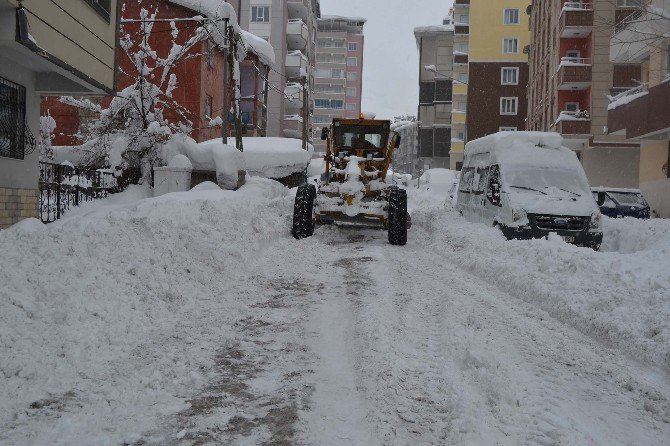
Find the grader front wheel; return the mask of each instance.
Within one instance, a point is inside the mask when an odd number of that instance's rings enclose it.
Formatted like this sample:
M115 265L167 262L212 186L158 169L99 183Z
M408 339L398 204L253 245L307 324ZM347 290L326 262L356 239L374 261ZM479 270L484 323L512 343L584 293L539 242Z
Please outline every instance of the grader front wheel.
M407 195L405 190L397 188L393 188L390 192L389 197L389 217L388 240L391 245L405 245L407 241L408 216L407 209Z
M313 235L315 226L313 215L314 202L316 197L316 189L314 185L308 184L304 184L298 187L295 200L292 230L292 235L297 239L307 238Z

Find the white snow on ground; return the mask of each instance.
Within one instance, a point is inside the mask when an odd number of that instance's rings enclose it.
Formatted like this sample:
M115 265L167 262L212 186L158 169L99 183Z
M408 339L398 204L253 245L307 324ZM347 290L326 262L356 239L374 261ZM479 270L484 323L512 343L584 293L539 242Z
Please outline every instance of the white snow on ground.
M439 195L410 189L413 223L407 247L389 246L384 232L321 226L311 238L295 241L289 232L293 204L289 191L275 182L254 177L236 193L205 183L191 191L149 198L150 191L141 187L71 210L62 221L44 226L32 219L0 233L0 444L127 445L257 444L471 444L661 445L670 437L669 289L667 267L670 224L665 220L605 220L604 253L567 245L558 239L507 242L494 229L465 222Z

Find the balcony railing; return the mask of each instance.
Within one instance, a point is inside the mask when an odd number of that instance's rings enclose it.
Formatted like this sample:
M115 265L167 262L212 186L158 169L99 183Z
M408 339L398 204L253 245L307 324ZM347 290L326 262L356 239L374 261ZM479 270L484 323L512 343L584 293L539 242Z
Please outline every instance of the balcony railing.
M456 64L468 64L468 55L466 54L459 54L455 53L453 63Z
M309 62L306 56L299 51L292 51L287 54L285 63L286 71L286 75L291 78L295 78L306 75L307 73Z
M468 35L469 33L469 25L465 24L456 24L454 28L454 34L457 35Z
M559 116L555 124L555 131L563 135L587 135L591 133L591 119L588 111L571 112L567 111L562 111Z
M584 38L590 35L594 26L594 16L593 5L590 3L569 2L564 4L560 18L560 36L563 38Z
M307 25L300 19L292 19L288 21L287 28L287 44L289 50L301 50L305 49L309 40L309 31Z
M612 99L608 109L608 133L625 132L625 138L633 138L644 137L652 133L657 137L663 133L670 133L670 116L667 112L667 108L670 101L670 82L664 82L650 88L643 85L630 90Z
M584 90L590 87L592 80L592 70L591 59L583 58L565 57L561 59L557 75L559 89L564 90Z
M470 6L470 0L455 0L454 3L454 5L455 7Z

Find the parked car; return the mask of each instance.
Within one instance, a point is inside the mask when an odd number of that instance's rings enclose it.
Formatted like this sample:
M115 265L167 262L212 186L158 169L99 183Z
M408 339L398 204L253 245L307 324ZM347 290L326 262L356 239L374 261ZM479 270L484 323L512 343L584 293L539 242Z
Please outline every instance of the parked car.
M501 132L467 143L465 150L465 157L460 180L456 207L467 220L498 227L508 239L526 239L547 237L550 233L556 233L569 243L599 249L603 238L601 213L594 199L584 171L574 152L564 147L562 137L555 133L529 132Z
M651 212L650 206L639 189L631 189L609 188L598 187L592 189L593 196L600 208L602 214L612 218L631 217L642 219L649 219Z

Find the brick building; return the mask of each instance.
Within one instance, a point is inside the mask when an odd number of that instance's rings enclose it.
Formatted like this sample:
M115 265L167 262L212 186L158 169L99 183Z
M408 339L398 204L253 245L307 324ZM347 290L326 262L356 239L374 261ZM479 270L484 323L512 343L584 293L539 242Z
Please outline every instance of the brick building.
M171 70L177 77L178 83L171 97L183 110L185 116L193 125L192 137L198 142L220 137L222 133L221 127L209 125L211 119L220 116L226 122L223 103L224 91L224 53L209 38L198 43L191 51L192 56L183 59ZM247 136L265 136L267 119L265 75L268 70L253 52L241 64L241 110ZM124 19L139 19L141 8L156 14L156 21L148 38L150 46L163 58L167 57L173 44L172 31L169 19L187 19L197 16L200 12L181 5L179 1L163 0L145 0L140 3L135 0L125 0L124 5ZM73 145L81 142L75 137L81 125L89 117L81 115L77 109L61 103L58 97L43 97L41 106L42 114L49 114L57 121L53 145ZM117 49L121 74L118 80L118 90L123 90L135 81L128 75L136 70L122 49ZM200 21L175 22L180 31L177 43L182 45L191 38ZM140 23L127 23L122 25L122 32L138 39L144 38ZM173 108L167 107L164 113L167 119L177 122L179 118ZM228 103L225 109L229 110L233 95L231 82L228 87ZM100 102L106 106L112 97L100 97ZM231 123L227 121L228 135L234 134Z
M589 1L535 0L529 8L532 41L529 52L529 91L528 130L556 131L564 137L566 145L578 153L591 184L595 186L626 187L639 187L639 143L627 141L622 136L606 134L608 96L630 88L640 79L640 65L636 63L619 63L610 61L610 39L614 28L639 7L640 0L595 0Z

